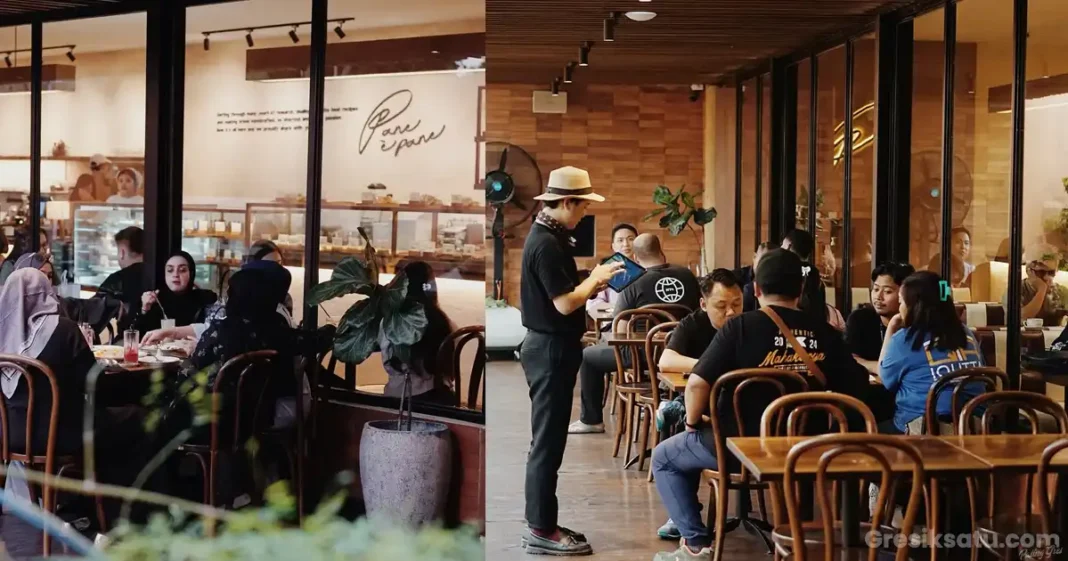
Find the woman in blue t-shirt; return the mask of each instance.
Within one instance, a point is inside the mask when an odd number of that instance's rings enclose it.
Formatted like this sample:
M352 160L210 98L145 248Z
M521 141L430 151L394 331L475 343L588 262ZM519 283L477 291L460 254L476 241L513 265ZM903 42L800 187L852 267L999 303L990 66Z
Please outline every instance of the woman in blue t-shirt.
M896 394L896 409L892 424L888 422L880 426L880 431L886 433L918 433L930 387L942 376L962 369L984 365L974 333L965 326L956 312L948 284L944 290L941 277L933 272L921 271L908 276L900 287L899 313L890 320L880 356L879 368L881 381L886 388ZM948 389L940 393L937 406L938 416L951 415L952 390ZM977 384L972 388L966 388L961 392L966 398L979 394L983 385Z

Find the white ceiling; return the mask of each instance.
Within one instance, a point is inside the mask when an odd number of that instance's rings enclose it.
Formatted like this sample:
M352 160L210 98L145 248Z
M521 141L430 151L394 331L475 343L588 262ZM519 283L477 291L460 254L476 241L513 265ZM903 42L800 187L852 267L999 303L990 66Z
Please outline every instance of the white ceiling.
M349 41L362 33L384 28L431 26L456 22L481 22L480 30L485 31L485 0L331 0L329 18L352 17L356 19L344 25ZM187 43L200 43L203 39L202 31L293 22L310 20L311 0L245 0L192 8L187 11ZM77 52L93 52L145 48L146 18L144 12L126 15L50 23L44 26L44 45L77 44ZM0 50L28 48L30 43L30 26L21 26L17 28L0 28ZM254 38L285 37L289 29L256 31ZM212 37L212 41L244 41L244 34ZM306 25L297 31L304 42L310 38L310 29ZM332 33L328 36L331 41L341 41Z

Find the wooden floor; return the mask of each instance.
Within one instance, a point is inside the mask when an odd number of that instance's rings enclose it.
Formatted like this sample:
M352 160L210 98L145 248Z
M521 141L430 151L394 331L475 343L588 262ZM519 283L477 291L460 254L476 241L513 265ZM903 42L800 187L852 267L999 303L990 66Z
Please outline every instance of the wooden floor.
M559 479L560 524L585 533L595 551L591 559L636 561L651 560L657 552L677 549L677 543L658 539L655 532L668 518L654 484L646 482L647 474L636 469L622 470L623 460L612 458L614 426L606 413L608 433L600 435L578 435L570 437ZM530 405L526 383L520 365L514 362L490 362L487 366L487 544L486 559L495 561L534 560L540 557L525 555L520 546L524 514L524 468L530 437ZM740 530L727 535L724 558L733 561L762 561L771 559L758 539ZM578 419L579 401L576 387L573 419Z

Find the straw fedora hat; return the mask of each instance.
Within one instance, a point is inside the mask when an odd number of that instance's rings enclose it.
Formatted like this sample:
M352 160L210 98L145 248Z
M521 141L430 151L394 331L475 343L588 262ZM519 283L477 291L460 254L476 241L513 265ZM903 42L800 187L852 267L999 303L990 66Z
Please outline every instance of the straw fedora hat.
M606 198L593 192L591 182L587 171L571 166L567 166L553 170L550 174L545 193L535 197L534 200L553 201L568 198L575 198L598 202L604 202Z

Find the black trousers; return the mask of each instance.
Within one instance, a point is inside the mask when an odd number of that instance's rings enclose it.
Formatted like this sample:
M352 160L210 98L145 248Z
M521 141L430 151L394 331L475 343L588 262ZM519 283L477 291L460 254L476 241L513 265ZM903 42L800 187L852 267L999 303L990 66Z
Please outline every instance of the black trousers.
M605 374L617 371L617 365L614 350L604 342L596 345L587 347L582 351L582 363L580 371L581 421L589 425L595 425L603 423L603 395L605 388Z
M527 461L525 483L526 516L529 526L537 530L552 531L558 526L558 501L556 495L558 476L566 445L575 384L582 359L581 336L552 335L529 332L523 342L520 358L527 379L531 404L531 423L532 439Z

